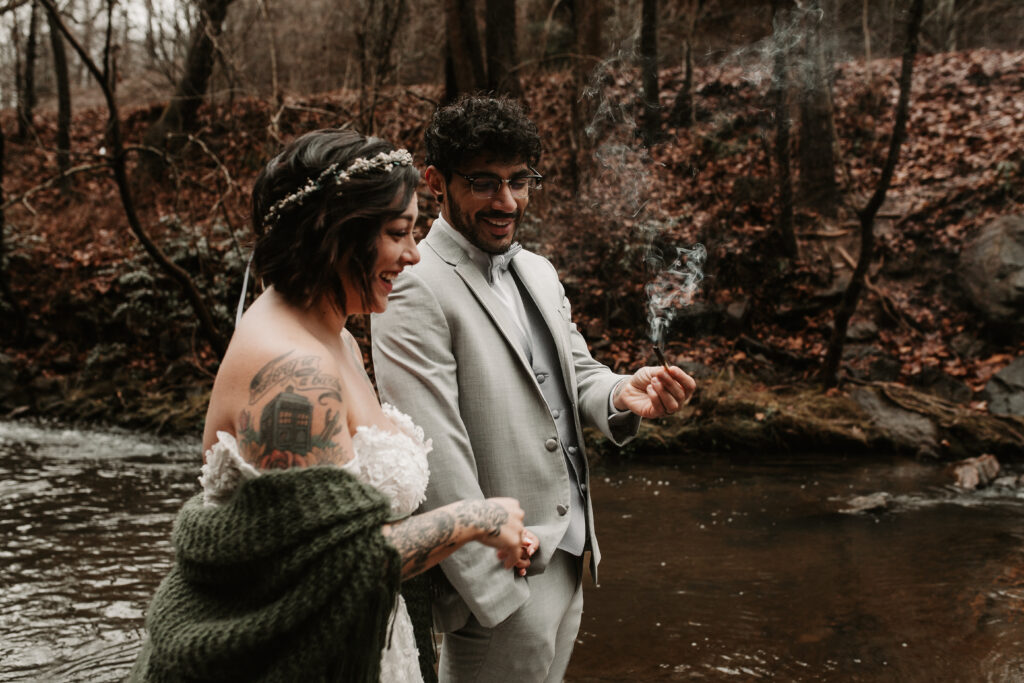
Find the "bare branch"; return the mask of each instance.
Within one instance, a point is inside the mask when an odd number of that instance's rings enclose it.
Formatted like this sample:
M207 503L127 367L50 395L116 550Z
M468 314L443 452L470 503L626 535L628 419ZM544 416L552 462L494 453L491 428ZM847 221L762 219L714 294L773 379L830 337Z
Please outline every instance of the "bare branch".
M10 11L12 11L23 5L28 4L29 0L8 0L7 2L0 6L0 16Z
M78 174L94 170L103 169L109 169L111 165L107 162L92 164L85 164L70 168L63 172L59 173L36 185L30 188L21 194L10 198L0 205L0 212L5 211L12 206L19 203L24 204L25 208L35 215L35 211L28 202L31 197L40 192L53 186L58 182L62 180Z
M113 153L110 160L110 165L130 229L148 254L168 276L178 284L189 301L210 344L219 357L223 357L227 345L218 331L210 311L189 274L166 256L145 230L137 213L135 200L129 184L125 148L117 104L112 87L80 43L71 33L64 22L57 15L55 0L38 0L54 14L56 26L76 51L98 82L106 100L109 117L108 122L108 133Z

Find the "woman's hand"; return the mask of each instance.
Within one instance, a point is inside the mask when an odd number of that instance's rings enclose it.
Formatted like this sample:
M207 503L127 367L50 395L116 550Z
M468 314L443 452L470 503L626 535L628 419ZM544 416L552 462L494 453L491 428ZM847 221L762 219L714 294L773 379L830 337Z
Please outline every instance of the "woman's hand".
M507 569L517 566L521 560L524 535L528 533L523 525L524 512L515 498L489 498L481 502L487 507L478 519L484 523L478 524L483 534L476 540L497 550L497 556Z
M536 552L539 547L539 539L534 533L524 528L523 535L523 540L520 547L520 555L514 566L519 576L526 576L526 570L530 565L532 555Z

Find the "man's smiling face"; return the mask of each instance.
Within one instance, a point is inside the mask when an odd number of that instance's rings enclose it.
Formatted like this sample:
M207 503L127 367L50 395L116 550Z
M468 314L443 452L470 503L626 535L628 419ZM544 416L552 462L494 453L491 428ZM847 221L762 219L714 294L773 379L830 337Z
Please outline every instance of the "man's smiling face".
M473 244L485 252L495 254L505 253L514 240L516 231L523 218L529 199L528 192L520 197L515 196L508 183L501 183L495 193L490 198L477 196L465 176L480 179L492 178L506 180L526 177L535 175L525 162L512 163L494 162L481 157L473 160L457 170L447 184L445 199L448 208L447 217L452 226Z

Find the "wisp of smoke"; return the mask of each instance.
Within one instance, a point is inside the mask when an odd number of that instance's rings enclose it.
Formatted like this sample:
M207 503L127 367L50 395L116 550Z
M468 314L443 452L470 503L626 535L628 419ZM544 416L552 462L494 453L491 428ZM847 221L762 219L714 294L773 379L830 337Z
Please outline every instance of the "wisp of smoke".
M675 317L681 309L691 304L703 277L703 266L707 253L703 244L699 243L690 248L675 246L675 257L667 267L663 268L664 260L654 249L649 259L652 265L659 269L657 275L646 287L648 302L648 319L651 341L658 349L663 349L666 333Z

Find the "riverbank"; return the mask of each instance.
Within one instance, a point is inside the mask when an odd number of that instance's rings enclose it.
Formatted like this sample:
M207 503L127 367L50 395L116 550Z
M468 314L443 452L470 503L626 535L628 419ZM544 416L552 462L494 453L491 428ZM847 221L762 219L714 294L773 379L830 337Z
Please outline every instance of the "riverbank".
M770 387L730 368L718 375L700 371L698 390L690 404L671 418L643 422L638 437L621 450L595 431L589 434L592 459L624 460L641 453L648 456L684 454L690 452L743 452L780 453L831 452L849 454L886 452L949 461L990 453L1003 460L1024 460L1024 416L996 415L894 382L868 381L847 384L844 389L826 391L815 385L790 383ZM213 379L201 368L184 364L169 366L161 377L154 377L127 362L88 364L82 371L63 374L30 371L8 356L0 356L0 418L46 418L64 423L123 427L163 435L200 435Z
M989 452L1006 460L1024 460L1024 416L989 414L900 384L888 382L869 382L847 385L846 390L825 391L817 387L796 385L768 387L744 377L724 375L703 380L696 398L674 418L645 422L637 438L623 449L618 457L637 455L677 454L686 451L787 453L828 452L847 454L870 453L895 453L948 462ZM615 457L615 447L602 438L594 438L596 452L604 457Z

